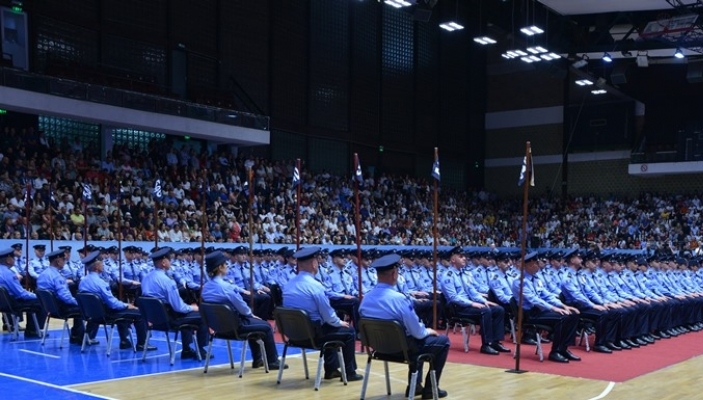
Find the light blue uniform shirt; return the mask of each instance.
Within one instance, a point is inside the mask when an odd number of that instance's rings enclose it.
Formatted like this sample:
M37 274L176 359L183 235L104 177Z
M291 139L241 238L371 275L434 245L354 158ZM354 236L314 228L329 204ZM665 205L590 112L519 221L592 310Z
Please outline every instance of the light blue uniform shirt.
M464 273L463 271L453 270L445 272L442 282L442 292L449 303L452 303L466 306L470 306L472 302L477 302L482 304L486 304L486 299L482 297L470 283L474 276L470 273Z
M192 307L186 304L180 297L175 281L168 277L164 270L160 269L156 269L145 276L141 287L142 291L142 295L161 299L169 304L175 312L186 314L192 311Z
M203 285L202 298L204 302L215 303L228 305L238 312L241 316L248 317L253 317L252 312L237 290L236 286L233 285L218 276L210 280Z
M552 294L546 290L543 283L537 278L525 272L523 288L523 309L528 310L536 307L542 310L549 311L554 307L562 307L563 305L558 299L554 298ZM519 301L520 280L516 278L513 282L512 287L513 296Z
M10 267L0 264L0 286L4 287L8 292L9 296L14 299L23 300L32 300L37 298L35 294L24 289L21 285L15 273Z
M331 298L340 298L346 295L356 296L358 292L358 289L354 287L352 276L346 271L335 266L330 269L327 279L325 282L326 295Z
M79 284L79 292L92 293L99 296L108 309L113 310L123 310L127 308L127 304L115 298L106 282L100 278L99 274L95 272L90 272Z
M497 268L489 273L489 284L490 288L493 292L498 300L499 301L504 304L509 304L510 300L512 297L511 281L503 271Z
M46 257L40 259L36 258L32 259L29 264L29 273L31 277L37 279L42 272L49 268L50 263Z
M314 322L319 322L338 327L342 325L341 321L336 314L325 294L324 286L319 282L315 280L313 275L308 272L301 271L283 287L283 307L299 309L306 311L310 319Z
M569 268L565 274L563 275L565 279L562 282L562 292L567 304L574 304L581 307L588 308L592 308L595 304L582 292L576 272Z
M76 299L71 294L68 288L66 280L60 273L58 269L53 267L49 267L41 274L37 280L37 288L47 290L53 293L63 303L76 306L78 305Z
M413 301L395 290L395 287L384 283L380 283L363 298L359 310L360 317L399 321L405 327L406 335L419 339L423 339L430 334L422 322L420 322L418 317L414 310Z

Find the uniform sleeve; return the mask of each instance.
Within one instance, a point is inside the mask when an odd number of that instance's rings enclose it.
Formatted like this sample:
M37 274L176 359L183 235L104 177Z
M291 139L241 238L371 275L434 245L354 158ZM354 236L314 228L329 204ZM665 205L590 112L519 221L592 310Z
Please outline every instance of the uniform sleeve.
M120 310L127 309L128 305L117 299L108 288L107 284L105 284L100 287L101 291L100 295L105 303L109 309L114 310Z
M230 290L226 290L225 293L230 302L234 305L238 313L242 316L251 317L252 315L251 310L243 299L241 295L236 291L233 286Z
M169 280L164 280L165 292L166 297L167 301L174 311L185 314L192 311L192 307L186 304L181 298L179 294L178 289L173 281Z
M429 333L424 325L420 321L414 309L412 300L405 297L399 301L399 305L401 312L404 327L409 335L418 339L422 339L428 336Z
M458 304L470 306L470 302L466 299L465 299L457 292L455 282L455 273L449 271L444 277L442 281L442 289L445 296L448 302Z
M336 314L334 310L331 306L328 299L325 295L323 290L313 293L313 299L316 304L321 317L324 323L334 326L341 326L341 321Z

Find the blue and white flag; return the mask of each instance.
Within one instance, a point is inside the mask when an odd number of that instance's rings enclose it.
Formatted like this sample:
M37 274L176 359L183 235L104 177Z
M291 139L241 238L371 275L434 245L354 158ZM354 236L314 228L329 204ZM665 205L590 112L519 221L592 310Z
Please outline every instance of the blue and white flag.
M300 183L300 175L297 165L294 169L293 174L293 180L292 184L293 188L296 188Z
M161 180L157 179L154 184L154 187L153 192L154 196L157 200L161 200L163 196L162 185Z
M438 181L440 181L440 167L439 160L440 159L436 158L433 164L432 169L431 175Z
M90 186L88 183L84 183L83 186L83 194L82 192L83 201L86 202L86 203L91 201L92 199L92 191Z
M361 185L363 184L363 175L360 163L358 163L357 166L355 173L355 178L358 182L360 186Z
M518 186L522 186L525 182L526 179L525 176L528 172L529 174L529 182L530 186L535 187L534 180L534 168L531 150L531 148L527 156L525 158L524 156L518 183ZM527 170L527 158L529 155L529 160L530 168L529 173Z

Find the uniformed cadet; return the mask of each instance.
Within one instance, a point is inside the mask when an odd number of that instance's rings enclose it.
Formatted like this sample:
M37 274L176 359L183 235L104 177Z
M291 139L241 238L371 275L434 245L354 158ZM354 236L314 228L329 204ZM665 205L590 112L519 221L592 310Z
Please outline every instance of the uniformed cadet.
M324 286L315 280L314 276L318 268L318 261L317 256L321 249L317 246L302 249L293 254L297 261L298 274L283 287L283 307L299 309L306 311L313 323L319 327L316 333L316 338L320 344L332 340L344 341L343 354L344 362L348 381L357 381L363 379L362 375L356 373L355 348L355 331L350 328L349 324L339 319L330 304L325 292ZM341 378L342 374L338 369L339 363L336 353L333 349L328 349L324 355L325 379Z
M29 264L29 268L28 272L31 277L36 280L39 276L45 270L49 267L49 262L45 255L46 246L43 244L38 244L33 246L35 253L35 257L31 260Z
M505 337L504 312L502 307L495 303L488 300L478 292L472 284L473 275L462 270L466 263L464 253L460 246L456 246L450 252L450 263L455 269L445 272L442 284L442 291L450 307L454 307L455 313L460 316L475 317L480 317L482 345L480 349L481 354L497 355L501 352L511 352L500 343Z
M353 278L349 273L345 271L345 249L337 249L330 253L332 260L332 266L328 272L328 277L325 283L325 292L330 301L331 306L336 310L340 310L350 316L352 320L355 330L358 328L358 317L359 319L358 309L359 305L358 290L354 285Z
M79 283L79 292L97 294L105 306L109 317L123 320L117 323L120 340L120 349L132 349L132 344L129 332L129 325L133 324L135 328L137 340L136 350L143 351L145 344L147 326L138 309L134 305L122 302L113 295L107 283L100 278L99 274L103 268L103 264L99 251L94 251L80 261L87 267L89 274ZM146 351L152 351L157 350L156 346L147 346Z
M166 247L151 254L150 257L153 261L154 265L154 270L145 276L142 282L142 292L143 296L159 298L167 304L171 306L173 313L174 323L178 324L185 323L198 326L197 337L200 349L195 349L191 348L192 338L192 329L186 328L181 331L183 350L181 354L181 359L197 358L196 351L200 351L201 357L204 358L208 355L205 347L208 342L208 329L202 321L197 304L193 304L189 305L185 304L179 295L176 284L166 273L170 267L171 263L170 255L173 251L170 247Z
M377 283L377 278L375 270L371 267L370 267L372 259L375 258L376 253L375 249L362 250L362 259L356 261L359 261L361 265L361 271L357 268L352 268L351 273L354 278L355 286L358 287L361 280L362 296L370 291ZM354 260L353 254L352 256Z
M450 345L449 339L445 336L441 336L435 331L426 327L423 323L419 321L414 309L412 300L394 290L399 276L398 271L400 256L392 254L376 259L371 265L377 273L378 283L364 298L361 304L360 311L362 317L397 321L404 326L409 341L414 344L413 348L413 355L427 353L434 355L434 366L438 386L446 360ZM409 397L410 391L414 390L415 396L421 395L424 400L434 398L431 389L431 378L428 371L424 387L418 382L415 388L406 387L406 397ZM408 383L412 372L419 366L409 364ZM439 397L442 398L448 395L446 391L439 389ZM421 369L417 375L422 376ZM415 360L412 354L409 359Z
M26 306L31 307L32 311L27 313L27 322L24 334L25 339L40 337L40 332L44 326L46 316L35 294L28 291L22 287L16 273L11 270L15 261L13 248L0 250L0 286L6 289L10 298L17 306L24 307ZM32 314L36 317L38 326L36 326ZM11 318L7 319L12 322Z
M276 370L281 368L271 326L260 318L252 314L251 310L238 292L235 286L224 280L227 268L226 258L222 252L217 251L207 255L205 259L207 272L211 279L203 286L202 298L204 302L228 305L231 309L239 314L240 321L238 333L244 336L253 332L261 332L265 334L264 343L269 369ZM252 368L258 368L264 366L261 350L255 339L250 339L249 345L252 356ZM287 364L282 367L287 369Z
M60 270L64 267L65 261L65 252L61 250L57 250L48 255L50 267L45 269L37 280L37 288L47 290L53 293L64 313L75 313L79 312L77 301L70 292L66 283L66 279L60 274ZM82 344L83 340L83 334L87 329L90 339L88 344L93 345L100 344L95 338L97 333L98 325L94 323L87 323L85 328L81 319L83 318L78 317L74 319L71 331L70 343L75 344Z
M254 309L253 310L254 314L263 319L272 319L273 303L272 298L265 291L261 289L260 284L254 281L254 287L251 286L251 281L250 266L247 260L247 248L243 246L239 246L233 250L231 263L228 267L235 270L232 274L228 272L229 276L233 276L235 280L234 285L240 288L240 293L246 303L251 305L251 300L253 296Z
M284 253L284 257L285 263L280 266L276 274L276 283L282 288L293 278L296 276L296 260L294 256L295 251L287 249Z
M523 293L523 309L525 313L525 320L530 323L543 324L553 327L553 338L552 349L548 358L556 362L567 363L571 360L579 362L580 358L570 352L567 347L573 343L578 323L578 310L562 303L544 288L544 284L535 276L539 268L537 261L537 251L525 255ZM512 287L513 295L519 303L520 279L515 279Z
M21 277L23 277L26 273L26 258L22 255L23 243L16 243L11 246L12 250L13 248L14 259L13 263L11 267L12 272Z
M571 250L565 256L567 266L562 283L562 293L564 297L565 303L578 309L581 317L593 322L595 329L595 344L592 349L596 352L610 354L614 345L618 326L617 313L608 313L607 308L603 305L604 301L594 293L590 286L588 286L585 278L581 272L584 257L589 260L596 257L591 254L584 254L582 259L582 253L576 250Z

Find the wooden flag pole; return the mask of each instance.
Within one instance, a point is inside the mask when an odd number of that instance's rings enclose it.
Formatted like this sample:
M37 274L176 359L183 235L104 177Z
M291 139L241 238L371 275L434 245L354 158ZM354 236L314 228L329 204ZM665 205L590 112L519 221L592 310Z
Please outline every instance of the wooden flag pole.
M438 317L437 302L437 271L438 255L437 251L438 245L438 229L437 225L438 215L438 179L434 179L434 194L433 217L433 329L437 330ZM438 159L438 148L435 146L434 153L435 151L434 159L436 163Z
M121 189L121 185L119 186L117 195L118 201L118 216L117 220L118 224L118 229L117 233L118 237L118 278L118 298L123 301L123 288L122 279L123 275L122 262L122 210L119 206L122 200ZM86 220L86 226L87 224L87 218Z
M254 209L253 211L254 198L253 175L253 168L249 168L248 171L249 200L249 213L248 217L249 233L249 239L250 253L253 246L253 238L254 232L253 221L253 217ZM253 275L250 274L250 309L254 311L254 300L253 279Z
M522 328L523 322L523 292L525 272L524 265L526 253L527 220L528 210L528 195L532 172L531 144L528 140L526 143L525 164L525 170L523 186L523 212L522 225L521 248L520 281L518 299L517 332L516 337L515 369L506 371L513 373L521 373L528 372L520 369L521 353Z
M302 180L301 165L301 161L299 157L296 161L296 168L298 172L298 182L296 188L296 213L295 211L296 218L295 222L296 230L296 251L300 249L300 214L301 192Z
M25 246L27 250L27 253L25 269L25 287L28 291L30 288L30 282L31 278L29 272L29 240L30 234L29 230L30 224L30 209L29 200L31 196L31 183L27 183L26 187L25 204L25 212L26 216L25 225L25 238L26 242ZM35 287L37 282L34 282Z
M200 269L200 282L199 303L202 303L202 294L204 283L204 278L205 270L204 266L205 262L205 245L206 227L208 222L206 205L207 201L207 196L206 194L208 189L207 180L207 172L203 172L202 190L201 197L202 195L201 208L201 237L200 250L201 254Z
M361 258L360 213L359 188L359 183L357 179L353 179L354 183L355 201L355 225L356 235L355 235L357 251L357 260L358 292L359 301L361 301L363 297L363 288L361 276L362 272L361 262ZM359 166L359 162L358 153L354 153L354 174L356 174L357 169Z

